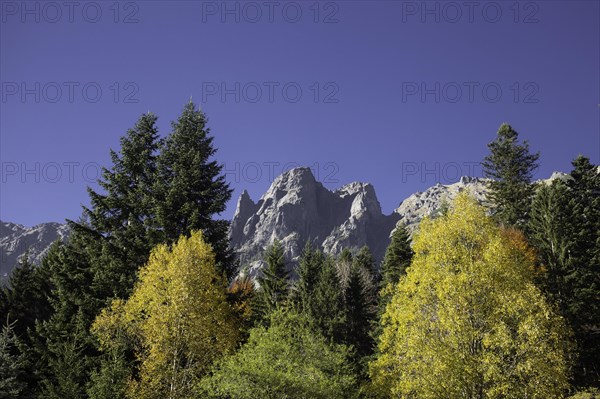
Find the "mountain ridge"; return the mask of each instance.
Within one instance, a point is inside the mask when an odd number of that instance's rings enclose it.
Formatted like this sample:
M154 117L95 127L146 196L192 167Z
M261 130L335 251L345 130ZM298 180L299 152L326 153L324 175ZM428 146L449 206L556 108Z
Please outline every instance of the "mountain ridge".
M344 247L355 250L365 245L369 246L377 263L382 260L393 230L402 222L412 235L422 218L436 214L446 202L451 202L460 191L467 190L481 203L485 203L488 190L485 178L463 176L455 183L434 185L423 191L414 193L406 198L389 214L384 214L372 184L363 182L351 182L333 190L328 189L316 179L308 166L292 169L274 179L267 191L255 202L245 189L239 197L230 227L229 235L231 246L240 261L242 275L257 276L263 267L262 256L264 249L276 239L282 242L290 271L294 272L300 254L307 241L327 254L338 255ZM38 264L55 240L67 240L69 233L68 225L55 222L43 223L30 227L0 220L0 282L5 282L22 254L29 248L32 262ZM567 178L567 174L556 172L549 178L536 181L546 183L558 178Z

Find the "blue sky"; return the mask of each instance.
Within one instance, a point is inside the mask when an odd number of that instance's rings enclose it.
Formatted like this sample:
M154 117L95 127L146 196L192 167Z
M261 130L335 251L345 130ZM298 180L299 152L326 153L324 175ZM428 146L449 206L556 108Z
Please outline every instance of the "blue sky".
M389 214L406 196L439 182L449 183L466 174L482 175L479 163L502 121L510 123L541 157L537 177L547 177L555 170L569 171L572 158L581 153L600 163L600 1L478 1L474 2L352 1L243 2L181 1L83 1L74 3L1 0L0 5L0 153L2 165L0 201L0 219L28 225L77 217L87 200L86 185L93 185L100 165L109 165L108 148L118 149L118 140L146 110L157 113L162 136L168 133L171 122L191 96L207 113L218 150L217 159L225 164L227 177L235 191L224 218L231 218L238 195L246 188L256 201L268 187L273 176L296 165L311 166L319 180L332 189L355 180L373 183L384 211Z

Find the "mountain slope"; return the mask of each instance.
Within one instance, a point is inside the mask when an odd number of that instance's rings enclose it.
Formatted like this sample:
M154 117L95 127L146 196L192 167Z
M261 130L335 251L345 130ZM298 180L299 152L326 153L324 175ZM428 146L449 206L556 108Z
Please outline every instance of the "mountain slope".
M27 227L13 223L0 221L0 282L5 283L10 273L18 261L19 257L29 249L32 262L38 264L46 253L53 242L58 239L65 240L68 236L69 230L66 225L53 222L40 224L32 227Z

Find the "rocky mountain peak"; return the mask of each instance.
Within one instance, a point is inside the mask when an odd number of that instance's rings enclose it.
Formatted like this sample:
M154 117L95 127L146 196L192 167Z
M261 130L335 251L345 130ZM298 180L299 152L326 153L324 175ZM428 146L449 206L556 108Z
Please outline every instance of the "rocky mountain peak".
M330 191L317 181L309 168L295 168L276 178L267 191L256 204L244 192L240 198L230 231L231 246L237 253L242 265L248 266L250 275L256 275L262 266L261 257L264 249L276 239L282 241L287 258L291 260L290 269L294 266L305 244L309 240L327 253L336 254L344 248L358 248L366 244L370 246L376 258L381 258L389 240L388 235L398 219L397 215L384 216L373 186L367 183L350 183L334 191Z

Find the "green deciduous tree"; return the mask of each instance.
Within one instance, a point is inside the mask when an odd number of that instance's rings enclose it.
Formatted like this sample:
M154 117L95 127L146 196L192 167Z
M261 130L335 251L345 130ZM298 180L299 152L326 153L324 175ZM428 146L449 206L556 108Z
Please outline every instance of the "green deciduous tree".
M497 138L487 145L491 153L482 161L485 176L491 178L489 199L493 202L495 217L502 223L508 226L522 227L526 225L535 188L531 183L533 173L538 166L539 153L531 154L529 150L529 145L527 141L519 142L518 133L507 123L501 125L497 133Z
M192 390L202 375L207 372L213 361L225 354L231 352L237 343L239 331L233 311L226 300L227 285L223 276L217 272L214 251L204 240L201 232L194 232L189 239L184 236L170 249L165 245L160 245L153 250L147 265L140 270L139 279L128 301L116 300L98 316L91 329L99 339L102 348L109 350L116 338L125 333L132 342L139 368L134 374L127 389L127 396L133 398L193 398Z
M451 398L540 398L560 397L568 387L570 354L568 329L534 283L535 255L519 231L499 229L474 200L463 194L458 196L448 214L434 220L424 219L414 240L415 255L407 273L394 288L393 296L383 317L383 332L380 339L378 359L371 363L370 371L375 387L386 397Z
M235 354L219 362L212 376L204 379L200 385L198 397L209 398L252 399L305 399L342 399L355 397L356 387L351 365L347 361L347 349L341 345L330 345L327 339L314 330L308 316L289 310L281 309L273 312L268 328L259 326L251 330L248 342Z

